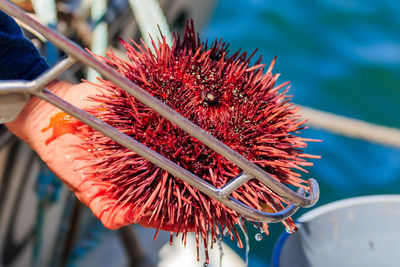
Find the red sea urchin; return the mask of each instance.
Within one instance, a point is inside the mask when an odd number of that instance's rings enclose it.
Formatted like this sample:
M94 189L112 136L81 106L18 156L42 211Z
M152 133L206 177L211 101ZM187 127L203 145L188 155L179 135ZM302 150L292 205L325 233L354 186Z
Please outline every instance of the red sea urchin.
M303 128L304 121L298 122L299 116L294 114L300 109L293 106L286 94L290 87L278 92L289 84L274 85L280 74L271 74L275 58L265 74L261 58L251 67L246 53L237 52L229 57L227 47L222 41L215 41L208 49L207 44L201 43L193 28L193 23L188 23L183 38L176 34L172 48L162 40L154 47L154 54L150 48L133 43L134 47L125 41L121 41L127 52L128 61L124 61L111 53L99 58L154 96L262 168L282 183L307 188L305 181L293 169L305 171L302 167L313 165L304 159L316 157L303 153L300 149L306 147L305 139L293 134ZM182 233L182 240L186 240L187 232L195 232L199 244L200 233L206 249L206 257L208 262L207 245L209 238L213 244L224 230L242 246L241 240L233 225L240 223L240 215L151 163L142 157L118 144L109 138L84 126L80 126L74 132L87 140L85 147L91 151L90 165L94 170L99 183L107 184L108 190L100 193L115 200L114 208L131 207L126 215L127 221L158 229L163 230L171 231L171 243L173 232ZM221 187L241 172L239 168L144 105L109 81L99 79L100 83L94 85L105 89L105 93L89 97L95 104L87 111L217 187ZM252 180L235 191L233 197L256 209L271 212L282 210L287 203L258 181ZM290 231L296 230L292 218L283 222ZM260 224L263 228L267 232L267 224Z

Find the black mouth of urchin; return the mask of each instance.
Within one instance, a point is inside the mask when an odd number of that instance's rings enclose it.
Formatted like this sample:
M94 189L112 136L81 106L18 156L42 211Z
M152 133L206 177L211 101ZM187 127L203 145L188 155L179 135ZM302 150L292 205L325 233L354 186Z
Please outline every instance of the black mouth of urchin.
M211 91L206 91L204 92L203 93L203 101L209 105L213 105L219 102L219 98L217 94Z

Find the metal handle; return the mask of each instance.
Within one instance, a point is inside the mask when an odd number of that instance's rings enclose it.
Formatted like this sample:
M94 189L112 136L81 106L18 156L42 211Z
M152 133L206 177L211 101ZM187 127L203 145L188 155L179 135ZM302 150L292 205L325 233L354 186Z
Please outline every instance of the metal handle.
M309 196L305 196L305 190L301 189L296 193L272 177L260 168L191 122L157 99L153 97L144 90L121 75L114 70L100 62L80 47L55 31L44 26L15 6L4 0L0 0L0 8L10 15L22 21L39 32L55 45L71 56L57 64L48 71L32 82L10 81L0 84L0 93L30 93L58 107L81 121L143 157L175 176L179 178L239 213L248 219L263 222L274 222L284 220L293 214L300 207L310 207L317 202L319 195L318 183L313 179L308 180L310 188ZM106 78L158 113L165 118L235 164L245 172L237 177L221 188L217 188L137 141L84 111L74 106L43 88L60 74L68 69L73 63L73 58L95 69ZM293 203L280 212L270 213L259 211L231 197L231 193L246 182L254 178L260 181L289 203Z

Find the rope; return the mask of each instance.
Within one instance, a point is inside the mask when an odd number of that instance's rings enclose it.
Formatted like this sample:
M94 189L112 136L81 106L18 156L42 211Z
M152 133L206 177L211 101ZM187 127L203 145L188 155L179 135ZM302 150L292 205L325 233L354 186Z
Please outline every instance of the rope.
M309 119L308 124L314 127L323 129L341 135L361 139L372 142L395 147L400 148L400 129L378 125L355 119L345 117L327 112L321 111L307 107L301 106L299 113L302 116Z

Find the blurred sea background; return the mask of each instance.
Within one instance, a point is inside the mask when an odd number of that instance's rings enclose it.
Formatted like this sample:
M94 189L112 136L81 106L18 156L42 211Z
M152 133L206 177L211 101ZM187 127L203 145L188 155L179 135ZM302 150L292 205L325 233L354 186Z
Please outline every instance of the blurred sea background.
M400 128L399 108L400 104L400 6L397 0L313 0L286 0L282 1L262 0L218 0L215 11L211 11L209 23L201 31L202 40L221 38L229 44L231 53L239 49L250 53L259 48L255 57L262 55L264 64L269 65L273 57L277 56L274 72L281 73L278 84L290 81L292 86L290 92L295 103L329 112L386 126ZM371 143L334 134L311 127L302 131L302 136L322 140L322 143L310 143L304 152L323 156L318 160L312 160L315 164L303 178L317 178L321 189L320 199L316 206L310 209L301 209L295 214L294 219L316 207L338 200L357 196L400 193L400 149ZM77 234L75 245L64 244L69 222L77 218L66 219L67 224L55 227L52 215L47 217L47 221L53 227L46 229L42 221L43 212L34 212L44 207L37 204L36 176L42 172L36 171L36 175L29 175L29 180L22 174L19 180L9 178L12 190L3 190L3 194L12 195L6 203L9 211L17 210L22 214L15 217L39 234L37 236L59 241L52 247L43 249L43 262L54 259L60 262L59 254L53 253L47 260L46 253L63 250L66 266L91 266L95 262L100 266L126 266L129 260L121 243L119 232L107 230L87 209L78 234L67 232L73 236ZM285 230L283 224L270 224L270 234L259 241L254 240L258 231L249 224L250 253L249 267L270 266L274 245L279 237ZM10 256L30 262L39 266L38 251L44 247L40 237L23 244L26 248ZM143 250L156 259L158 253L154 246L163 245L162 232L157 242L153 242L154 229L147 230L136 226ZM14 228L16 237L24 233L13 220L7 220L7 224L0 225L9 227L10 231L5 228L3 236L8 238ZM63 208L62 201L53 201L45 210L55 209L63 212L65 219L69 216L69 208ZM228 239L223 239L245 260L245 249L239 249L236 244ZM22 187L31 198L14 197L12 192ZM25 168L29 164L15 156L15 161ZM30 153L26 147L20 151L27 158ZM168 242L169 234L164 232L164 241ZM5 255L0 245L0 260ZM64 202L76 203L72 198ZM10 243L2 242L7 249ZM32 211L30 215L25 214L28 209ZM23 208L19 208L20 202L24 204ZM24 181L30 181L27 187ZM178 257L171 253L173 259ZM124 2L111 0L115 3Z
M271 1L255 0L220 0L208 25L201 33L203 39L222 38L230 44L230 52L240 49L252 53L257 47L264 59L263 63L268 65L275 55L278 56L274 71L282 74L277 84L290 81L292 86L290 92L295 103L374 123L392 127L400 128L400 6L397 0L374 0L362 1L340 0ZM315 207L341 199L364 195L387 194L400 194L400 153L398 149L332 134L326 131L311 128L303 131L302 135L310 138L323 139L323 143L310 143L305 152L312 154L321 155L322 159L313 161L316 166L308 168L310 174L304 174L304 178L315 177L320 184L321 194L319 202ZM279 236L284 230L283 224L270 224L270 236L264 236L263 241L256 241L254 237L258 230L248 226L250 242L250 267L267 266L271 263L273 247ZM244 258L246 249L238 249L234 243L229 244ZM310 209L301 209L294 218L298 217Z

